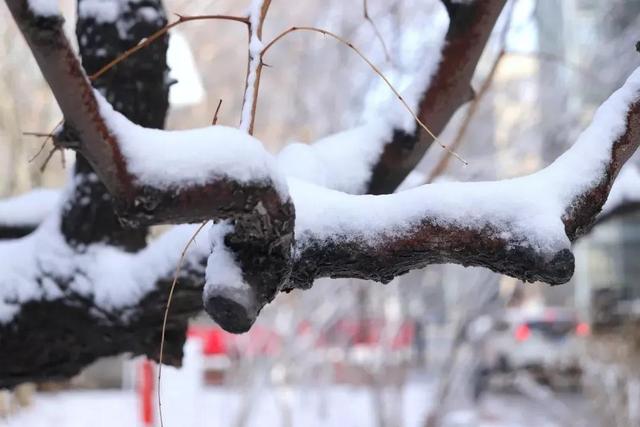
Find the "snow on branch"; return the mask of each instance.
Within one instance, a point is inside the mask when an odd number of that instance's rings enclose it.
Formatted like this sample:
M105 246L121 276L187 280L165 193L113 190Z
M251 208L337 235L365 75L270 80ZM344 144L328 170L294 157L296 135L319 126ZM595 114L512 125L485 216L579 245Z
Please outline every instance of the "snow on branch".
M122 353L143 354L157 359L162 324L161 320L174 268L181 254L177 249L187 241L193 232L194 226L176 226L146 248L134 254L103 244L93 244L80 251L68 245L60 231L59 218L56 213L43 223L37 231L22 239L0 242L0 255L5 261L0 266L0 347L0 388L10 387L25 382L71 377L98 358ZM173 300L172 313L167 326L167 340L164 353L165 364L180 365L187 321L202 309L201 295L208 245L204 236L189 250L180 278L180 291Z
M640 68L629 77L623 87L614 93L598 110L591 125L583 132L574 146L548 167L532 175L514 179L492 182L431 184L395 194L379 196L353 196L298 181L290 181L290 190L296 209L296 251L292 282L299 287L308 287L316 277L356 277L387 282L399 274L433 263L452 263L480 266L527 281L544 281L553 285L567 282L573 274L574 260L570 250L571 243L591 227L604 204L617 174L640 143Z
M263 68L262 55L263 46L262 39L262 33L263 25L272 0L252 0L251 6L249 12L249 35L248 58L247 75L241 115L240 128L250 134L253 134L262 68Z
M58 17L45 19L35 16L23 1L7 0L6 2L28 43L65 116L66 124L80 136L81 145L77 149L91 164L102 181L116 199L120 215L131 222L148 223L175 222L194 222L216 217L226 217L229 213L250 211L261 201L265 207L285 203L287 199L285 183L275 171L271 157L258 142L240 130L215 126L199 130L168 132L143 128L132 123L111 108L92 87L62 30L62 19Z
M432 135L417 125L408 112L400 107L397 97L389 100L383 113L364 124L323 138L311 144L291 144L285 147L278 157L279 166L286 174L333 189L355 194L364 193L382 194L393 192L415 167L434 141ZM506 0L487 0L480 2L469 2L457 4L449 10L450 21L447 33L443 37L441 51L423 60L423 64L410 87L403 91L402 96L424 124L437 135L442 131L458 108L474 97L471 82L477 64L498 17L504 6Z
M60 193L58 190L39 188L27 193L11 198L0 200L0 239L15 238L25 236L37 228L44 220L60 203Z

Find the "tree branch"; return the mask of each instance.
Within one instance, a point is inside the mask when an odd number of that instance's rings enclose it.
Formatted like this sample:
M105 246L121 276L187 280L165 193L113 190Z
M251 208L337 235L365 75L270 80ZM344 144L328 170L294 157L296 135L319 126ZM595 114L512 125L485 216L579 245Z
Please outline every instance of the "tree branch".
M592 123L572 148L548 167L532 175L510 180L480 183L451 183L426 185L415 189L385 196L353 196L320 188L308 188L312 184L290 183L290 191L296 207L296 253L291 286L307 288L319 277L354 277L385 282L412 269L435 263L453 263L483 267L527 281L544 281L553 285L567 282L573 274L574 261L569 244L590 229L606 200L614 180L623 165L640 144L640 70L636 70L621 89L601 106Z
M441 55L441 60L423 95L418 108L418 117L437 135L442 131L458 108L473 98L471 82L478 62L497 19L507 0L484 0L465 3L444 2L450 15L450 23ZM433 137L418 128L413 136L399 129L394 129L392 141L384 146L383 152L373 168L373 172L367 192L374 194L392 193L415 167L433 142Z
M79 137L80 147L74 147L87 159L115 200L117 212L122 219L134 224L198 222L211 218L228 218L232 213L251 212L260 202L268 210L286 201L286 191L281 184L277 189L279 177L269 166L270 158L260 143L244 135L241 131L217 126L195 131L161 133L136 126L117 114L94 91L62 30L62 18L58 16L37 17L23 0L5 0L30 47L65 116L66 122ZM201 162L196 165L176 165L185 152L190 156L198 156ZM226 168L232 161L244 165L234 177ZM244 139L238 144L229 144L229 139ZM164 157L165 163L153 162L160 157ZM163 153L158 153L159 144L163 144ZM246 169L255 173L247 177ZM247 164L247 158L255 163ZM173 175L166 173L173 170Z

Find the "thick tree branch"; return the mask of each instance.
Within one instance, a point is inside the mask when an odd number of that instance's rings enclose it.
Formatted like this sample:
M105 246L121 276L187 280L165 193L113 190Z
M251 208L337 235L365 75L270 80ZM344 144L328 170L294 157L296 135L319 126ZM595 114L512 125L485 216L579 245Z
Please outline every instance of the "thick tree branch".
M418 117L437 135L442 131L458 108L473 98L471 82L478 62L497 19L507 0L484 0L462 3L444 2L449 12L450 22L441 55L441 60L418 106ZM373 174L369 183L368 192L374 194L392 193L415 167L433 142L433 137L418 128L414 134L410 135L399 129L394 130L392 141L385 145L383 152L373 169Z
M317 277L357 277L385 281L410 270L434 263L448 262L482 266L523 279L562 283L570 278L573 268L570 242L587 229L604 203L612 182L625 161L640 145L640 69L599 109L591 126L585 131L573 147L550 166L533 175L506 181L475 183L432 184L388 196L354 196L322 188L291 178L289 183L296 210L296 247L291 278L285 289L308 288ZM0 272L1 303L0 342L4 357L21 353L20 358L0 362L0 385L10 386L22 381L70 375L97 357L124 351L155 356L161 313L172 271L179 258L177 248L189 238L194 227L177 227L140 252L132 254L99 245L88 246L83 253L71 247L59 233L55 215L34 234L18 241L0 244L0 257L15 258L16 263L4 263ZM173 364L179 357L186 319L200 310L200 293L205 259L209 257L208 238L201 236L189 252L169 319L171 334L167 346ZM213 243L231 248L236 244L232 228ZM64 311L73 314L45 322L50 314ZM238 259L245 275L250 261ZM258 264L271 262L269 257L255 259ZM36 337L48 345L33 345ZM23 337L32 335L28 349ZM224 313L224 304L215 310ZM250 254L252 249L236 253ZM268 289L266 300L274 289ZM67 351L74 347L83 351Z
M637 70L620 90L601 106L592 123L572 148L548 167L533 175L510 180L481 183L454 183L426 185L415 189L385 196L353 196L319 188L309 188L310 184L290 183L290 190L296 206L296 253L291 287L309 287L317 277L355 277L386 282L399 274L434 263L452 263L480 266L527 281L544 281L551 284L564 283L572 277L574 264L569 244L590 229L606 200L614 180L623 165L640 145L640 70Z
M329 136L310 144L289 144L279 155L280 167L286 174L330 188L356 194L366 193L381 194L393 192L417 164L434 140L425 130L414 123L409 126L396 117L395 108L391 108L393 115L386 112L376 120ZM419 118L436 135L441 132L458 108L472 98L471 80L480 56L506 0L486 0L463 3L451 3L449 8L450 22L438 63L432 76L418 75L408 93L402 94L409 102ZM424 74L431 74L430 58L425 58ZM395 97L388 102L399 102Z
M2 295L0 306L0 387L9 387L27 381L39 381L72 376L99 357L124 353L143 354L157 360L163 313L174 269L179 257L178 248L186 242L194 228L190 226L178 226L136 254L101 244L89 245L81 250L68 244L59 227L59 213L55 212L36 232L26 238L0 243L0 255L5 261L0 267L0 287ZM205 260L209 251L206 238L201 239L189 253L180 276L179 291L173 299L171 316L168 323L164 357L166 363L180 365L188 318L202 311L202 293Z
M356 196L344 193L361 191L371 169L364 167L334 175L320 166L296 170L297 153L310 156L312 166L322 165L349 134L360 142L391 135L389 126L357 128L306 149L296 145L278 157L278 165L289 177L290 200L283 177L259 142L237 130L220 127L181 132L164 132L136 126L119 114L101 97L95 94L61 30L61 18L52 15L36 16L23 1L7 0L61 106L81 151L130 220L141 222L218 220L208 238L202 236L189 252L169 317L166 361L179 363L187 317L200 311L203 287L205 310L226 329L236 332L248 330L262 307L284 289L308 288L317 277L360 277L385 282L412 269L443 262L482 266L525 280L543 280L556 285L570 279L574 266L569 244L590 227L601 208L621 167L640 144L640 70L602 106L574 147L541 172L525 177L499 182L436 184L385 196ZM0 257L12 261L0 264L0 386L11 386L23 381L71 375L98 357L123 352L157 356L162 315L171 277L180 257L179 249L189 238L194 227L179 226L136 253L90 240L84 246L67 239L61 212L54 212L31 236L0 243ZM447 48L460 55L456 61L444 58L425 98L421 114L432 102L452 114L468 94L470 78L489 31L504 2L449 3L452 20ZM398 180L421 148L413 140L399 164L386 164L384 185ZM381 146L366 151L366 163L379 160ZM71 187L72 203L81 205L77 181ZM332 190L290 177L306 175L310 182L342 191ZM474 36L476 43L466 44L458 35ZM455 78L441 75L446 66ZM157 152L160 145L169 157Z

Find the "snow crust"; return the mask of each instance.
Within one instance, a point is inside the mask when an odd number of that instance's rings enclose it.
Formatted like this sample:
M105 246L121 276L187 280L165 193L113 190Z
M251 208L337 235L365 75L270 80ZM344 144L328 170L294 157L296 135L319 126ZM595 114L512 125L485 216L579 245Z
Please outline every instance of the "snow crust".
M101 113L110 131L120 143L120 148L126 159L128 169L135 177L138 183L166 189L207 183L214 179L227 178L242 183L267 183L271 182L284 200L288 198L285 180L277 171L275 159L264 148L261 142L239 129L223 126L210 126L205 128L176 131L169 131L145 128L134 124L121 114L115 111L111 106L99 93L95 92Z
M48 17L51 16L58 16L62 14L59 8L59 4L58 0L28 0L29 7L34 14L38 16Z
M54 210L59 203L60 199L60 191L51 189L38 188L24 194L14 197L8 199L0 200L0 225L5 226L35 226L41 223L46 217L50 213Z

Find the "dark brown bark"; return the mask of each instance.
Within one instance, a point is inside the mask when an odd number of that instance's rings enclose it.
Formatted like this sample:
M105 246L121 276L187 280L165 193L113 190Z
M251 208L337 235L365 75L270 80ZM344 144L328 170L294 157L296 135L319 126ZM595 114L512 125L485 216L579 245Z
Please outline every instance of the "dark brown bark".
M460 107L473 98L471 83L478 62L498 17L507 0L483 0L466 3L444 2L450 17L449 29L446 35L441 61L420 102L418 109L418 117L437 135L442 132L453 115ZM385 194L393 192L420 161L433 142L433 138L419 127L414 134L410 135L402 131L396 130L391 142L385 146L384 151L374 168L368 191L373 194Z
M396 277L412 270L422 268L428 265L451 263L467 266L483 267L528 282L543 281L552 285L565 283L572 277L574 269L574 257L570 250L564 249L554 254L542 253L530 247L523 241L519 242L502 239L496 236L495 230L486 229L474 230L463 228L438 226L429 221L425 221L405 237L380 237L385 243L376 245L341 237L340 241L310 241L296 260L290 286L305 289L311 287L315 279L323 277L340 278L356 278L388 283Z

